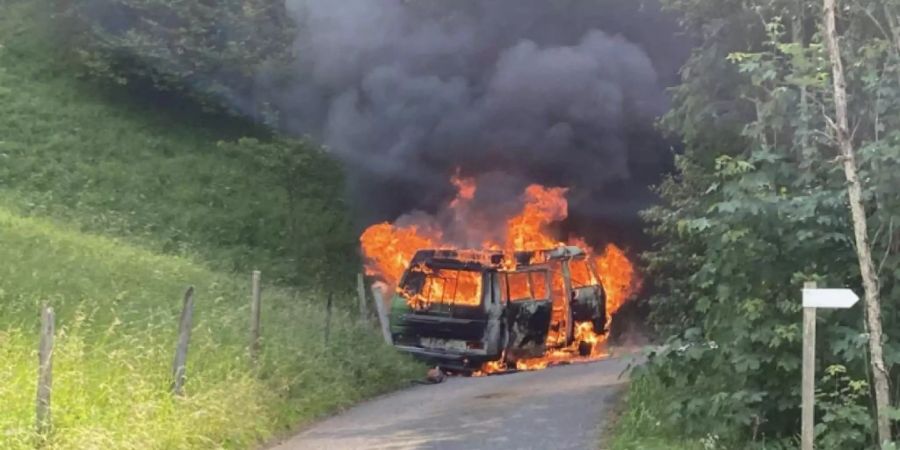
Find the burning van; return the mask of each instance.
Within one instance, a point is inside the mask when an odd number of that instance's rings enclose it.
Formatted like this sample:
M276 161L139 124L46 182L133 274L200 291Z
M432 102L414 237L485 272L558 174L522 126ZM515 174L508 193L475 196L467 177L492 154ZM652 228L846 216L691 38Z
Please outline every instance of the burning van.
M416 252L399 282L391 307L390 329L395 345L400 349L424 358L446 368L461 370L477 370L486 363L496 362L514 367L517 361L541 357L551 351L567 350L588 357L596 343L596 335L605 331L607 323L605 292L592 260L579 246L561 246L548 250L517 252L512 255L497 251L423 250ZM593 339L584 339L586 329Z

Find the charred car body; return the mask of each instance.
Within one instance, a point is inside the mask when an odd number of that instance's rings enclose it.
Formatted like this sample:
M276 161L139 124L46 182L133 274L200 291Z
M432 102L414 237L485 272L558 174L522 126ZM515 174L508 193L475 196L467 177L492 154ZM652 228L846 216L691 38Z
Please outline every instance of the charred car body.
M576 332L575 325L589 322L597 334L603 332L606 326L605 295L601 282L590 258L579 247L567 246L542 251L518 252L510 257L501 252L444 250L418 250L401 279L391 306L390 328L394 343L398 348L429 360L443 367L462 370L476 369L489 360L513 363L519 359L539 357L549 350L572 347ZM590 354L590 349L578 348L582 354Z

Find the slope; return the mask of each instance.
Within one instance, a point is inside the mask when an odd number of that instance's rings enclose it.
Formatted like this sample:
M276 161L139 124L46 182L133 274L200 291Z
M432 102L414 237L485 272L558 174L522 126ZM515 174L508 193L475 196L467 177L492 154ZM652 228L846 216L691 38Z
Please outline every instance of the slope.
M258 158L274 139L263 130L236 119L209 114L183 99L131 84L115 85L84 77L79 66L70 63L60 40L66 38L48 14L50 1L0 0L0 195L22 213L62 218L86 231L129 237L131 241L167 253L200 255L208 263L227 270L261 268L270 276L295 282L307 281L298 276L310 263L298 260L288 225L292 222L310 224L326 219L343 220L347 214L342 204L340 176L313 180L318 191L297 206L289 206L284 181ZM332 161L309 145L302 155L309 172L335 172ZM346 263L354 264L352 251Z
M286 190L252 154L273 139L247 123L203 113L190 105L136 86L110 86L83 79L56 49L49 11L45 1L0 0L0 345L0 448L32 448L40 438L48 448L246 448L283 430L403 384L419 367L382 345L369 328L356 326L345 306L352 301L339 293L330 344L323 343L324 296L309 288L290 290L283 288L307 262L298 259L284 231L291 221L303 222L329 215L341 219L340 184L316 187L330 194L298 206L295 218L285 213ZM42 438L34 434L34 404L39 307L46 302L58 311L53 398L53 433ZM188 284L196 287L195 327L188 362L187 396L175 399L168 393L181 296ZM246 356L249 268L264 270L263 353L259 372L252 371ZM311 150L305 158L313 168L328 166L327 158ZM351 253L345 264L356 264Z
M53 448L161 448L244 447L294 423L316 417L405 382L416 367L379 342L368 329L357 327L347 313L337 312L329 346L323 343L324 312L307 299L273 287L265 290L263 317L264 353L259 377L254 377L245 355L248 319L247 280L218 274L184 258L160 255L114 240L75 232L48 221L20 217L0 207L0 291L0 448L28 448L32 443L37 337L37 312L42 303L50 303L58 313L58 339L55 354L53 405L54 430L49 442ZM196 286L196 317L188 364L187 398L179 399L168 394L170 368L183 289L190 284Z

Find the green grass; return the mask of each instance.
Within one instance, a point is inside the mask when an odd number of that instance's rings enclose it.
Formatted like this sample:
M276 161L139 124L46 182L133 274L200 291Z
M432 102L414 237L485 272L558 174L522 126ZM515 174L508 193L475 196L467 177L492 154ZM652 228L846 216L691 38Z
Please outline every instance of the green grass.
M782 450L797 448L798 442L791 438L768 440L764 437L759 440L751 442L748 438L729 439L709 434L705 436L687 436L684 431L665 419L664 415L673 413L666 410L673 387L664 386L651 372L640 372L633 376L625 400L622 413L612 427L612 438L607 448L611 450L722 450L727 449L764 450Z
M398 388L421 374L420 366L385 346L373 330L356 326L347 308L353 299L338 297L330 345L323 343L323 296L312 291L280 288L297 266L285 244L284 189L251 158L220 142L261 134L248 124L175 106L144 91L81 80L55 47L49 2L41 0L0 0L0 341L0 449L34 448L107 449L247 448L288 429L387 390ZM54 356L53 433L42 438L33 433L39 309L46 302L57 310L57 345ZM182 294L188 285L196 286L195 324L188 361L186 397L174 399L168 392ZM264 270L263 352L259 373L251 372L247 358L249 268Z
M705 448L701 441L689 441L680 436L677 430L666 429L659 418L660 402L666 398L665 387L650 376L637 376L632 380L625 398L623 410L613 428L613 436L609 445L609 450L692 450Z
M307 298L266 286L263 311L264 351L259 378L252 375L245 353L248 324L247 279L218 274L185 258L159 255L118 241L72 231L45 220L24 218L0 207L0 395L0 448L30 448L38 438L33 435L38 311L44 301L54 307L58 315L58 336L54 367L53 416L55 427L49 442L49 448L157 448L162 449L216 447L244 448L294 424L321 416L388 389L400 387L422 370L380 342L371 330L355 326L348 313L336 312L330 345L323 344L324 312ZM188 284L196 286L196 318L188 362L187 398L179 399L167 394L182 293Z
M79 67L68 63L63 49L65 35L48 15L54 9L49 0L0 0L0 197L22 213L61 218L89 232L126 237L163 253L199 255L213 266L227 270L263 269L272 277L287 279L298 273L288 244L286 195L280 181L237 145L222 145L246 136L266 138L265 133L248 123L225 117L209 115L171 95L133 86L117 86L107 82L81 79ZM301 219L333 211L298 211Z

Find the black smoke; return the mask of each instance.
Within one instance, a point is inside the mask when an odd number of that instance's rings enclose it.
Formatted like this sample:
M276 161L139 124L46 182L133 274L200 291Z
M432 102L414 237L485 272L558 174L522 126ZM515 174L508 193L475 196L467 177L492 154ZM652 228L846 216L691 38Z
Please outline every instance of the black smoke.
M309 134L325 143L347 166L350 194L365 225L420 210L433 213L455 194L448 178L459 167L463 175L479 179L477 202L501 210L510 206L528 183L569 187L571 231L594 238L598 231L627 236L635 228L636 212L653 200L647 186L656 181L671 160L670 148L654 129L654 121L669 107L665 86L673 84L688 47L677 37L675 24L658 11L658 6L637 1L539 0L287 0L287 7L300 29L295 44L294 80L280 84L272 100L284 127L296 133Z

